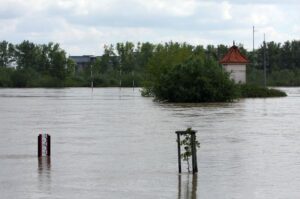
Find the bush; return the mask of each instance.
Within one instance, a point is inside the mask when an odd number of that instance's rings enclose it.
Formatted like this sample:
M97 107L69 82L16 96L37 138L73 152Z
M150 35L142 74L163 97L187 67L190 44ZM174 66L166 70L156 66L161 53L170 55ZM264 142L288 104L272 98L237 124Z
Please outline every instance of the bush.
M11 77L14 71L14 69L10 68L8 68L0 67L0 87L11 87L13 85L11 79Z
M210 59L201 59L191 59L181 64L168 67L168 70L163 70L160 74L160 78L157 78L157 82L153 82L152 86L144 89L143 94L153 95L156 99L164 101L173 102L224 102L231 101L237 97L237 88L232 80L230 80L228 74L223 72L216 62L214 62Z
M17 70L12 74L11 79L13 83L13 87L21 88L26 87L27 87L27 83L29 78L29 73L28 75L27 71L23 70Z
M276 89L272 89L263 87L256 86L254 85L250 85L244 84L246 85L240 85L240 94L242 98L257 98L274 97L283 97L288 95L284 92Z

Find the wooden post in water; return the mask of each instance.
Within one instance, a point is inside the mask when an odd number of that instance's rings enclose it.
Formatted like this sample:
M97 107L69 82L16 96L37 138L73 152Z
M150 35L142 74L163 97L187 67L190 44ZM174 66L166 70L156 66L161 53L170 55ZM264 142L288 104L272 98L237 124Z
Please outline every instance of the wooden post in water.
M193 174L197 173L198 172L197 161L197 157L196 140L196 131L188 129L189 130L183 131L178 131L174 132L177 134L177 139L178 157L178 169L180 174L181 172L181 151L180 140L180 136L183 135L189 134L190 136L191 149L192 155L192 168Z
M191 134L191 143L192 157L192 161L193 173L197 173L198 172L197 161L197 157L196 142L196 138L195 131L192 131Z
M177 141L178 155L178 168L180 174L181 172L181 154L180 139L180 134L176 132L177 134Z
M132 76L133 80L132 85L134 91L135 85L134 72L133 70L132 72Z
M38 139L38 157L43 157L50 156L51 154L51 136L47 134L39 134Z

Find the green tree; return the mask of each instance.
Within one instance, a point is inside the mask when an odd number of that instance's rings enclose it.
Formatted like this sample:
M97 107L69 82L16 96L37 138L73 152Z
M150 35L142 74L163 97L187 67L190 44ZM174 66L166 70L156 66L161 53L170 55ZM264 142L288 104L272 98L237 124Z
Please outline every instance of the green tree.
M118 64L116 58L116 54L114 52L114 46L112 45L105 45L104 48L104 52L102 56L95 65L100 73L105 73L107 72L115 69L118 68Z
M7 67L10 63L14 61L14 48L13 44L7 42L7 41L4 41L0 42L0 67Z
M120 62L120 66L124 72L132 72L135 68L135 61L134 48L134 44L131 42L126 42L125 44L123 43L117 43L116 47Z
M55 77L56 77L61 80L65 79L67 73L66 72L67 60L65 51L60 48L59 45L60 44L52 44L50 50L49 54L50 64L50 74Z
M152 91L154 96L159 100L171 102L223 102L230 101L238 97L238 94L234 82L230 80L228 74L224 73L217 63L210 58L201 58L192 58L180 64L169 67L168 70L162 71L157 80L153 86Z
M26 69L24 70L31 68L35 70L38 70L39 63L38 60L40 53L39 48L33 43L28 41L24 41L20 44L16 45L15 50L15 56L17 63L17 68L20 69Z

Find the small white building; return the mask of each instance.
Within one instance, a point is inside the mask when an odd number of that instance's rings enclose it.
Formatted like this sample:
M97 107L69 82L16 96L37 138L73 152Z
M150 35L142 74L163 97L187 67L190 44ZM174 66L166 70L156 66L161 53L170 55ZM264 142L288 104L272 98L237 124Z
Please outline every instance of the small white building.
M246 83L246 64L250 63L249 62L247 58L243 55L241 53L236 45L233 45L229 50L227 54L222 58L220 62L222 65L224 70L230 73L230 78L232 79L237 83L243 84Z

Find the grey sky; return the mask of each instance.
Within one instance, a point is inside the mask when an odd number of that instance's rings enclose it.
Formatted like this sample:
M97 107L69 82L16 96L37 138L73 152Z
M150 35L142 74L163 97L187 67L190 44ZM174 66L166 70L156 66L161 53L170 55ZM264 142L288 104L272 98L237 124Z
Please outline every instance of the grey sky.
M57 42L70 54L100 54L105 44L127 41L137 42L151 41L149 42L185 41L192 44L231 44L233 40L239 43L243 43L246 48L252 49L252 26L257 27L256 38L256 46L261 44L264 31L268 40L273 40L277 42L282 42L287 40L300 39L300 11L300 0L275 0L271 1L265 0L252 0L247 1L241 0L226 1L208 0L25 0L0 0L0 32L1 40L5 40L15 43L28 40L38 43Z

